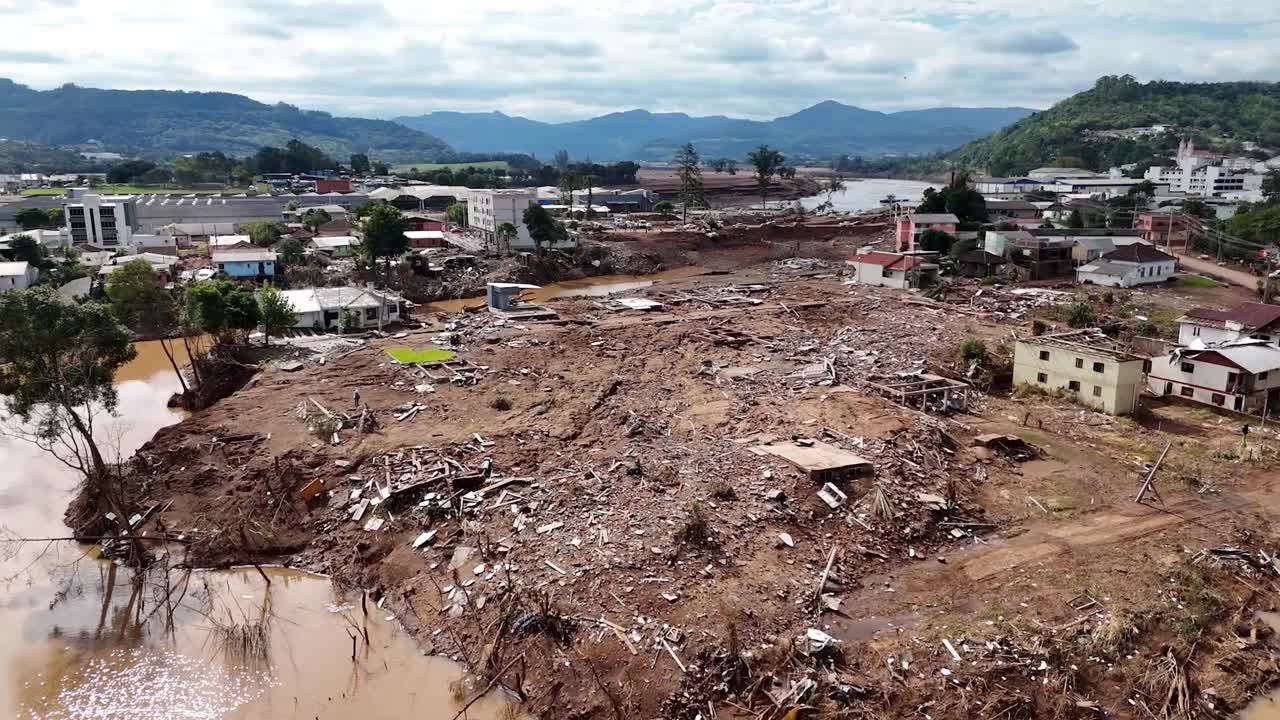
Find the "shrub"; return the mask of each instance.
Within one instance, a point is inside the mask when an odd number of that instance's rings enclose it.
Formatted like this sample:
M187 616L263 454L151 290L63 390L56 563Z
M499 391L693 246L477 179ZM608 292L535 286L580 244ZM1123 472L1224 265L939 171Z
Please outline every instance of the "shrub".
M512 400L505 396L497 396L491 403L491 407L496 410L505 412L511 410L513 406Z
M1069 307L1068 312L1067 322L1070 327L1076 329L1087 328L1095 326L1097 322L1096 316L1092 308L1087 303L1075 303Z
M1044 334L1048 330L1048 326L1043 320L1035 319L1032 323L1032 332L1033 336L1039 336Z
M965 338L960 344L958 351L960 357L964 362L981 364L985 362L988 356L988 352L984 342L976 337L971 336Z
M1114 294L1112 290L1108 289L1102 293L1101 298L1102 302L1109 305L1114 303L1115 299Z
M693 545L707 545L711 539L710 528L701 502L691 501L688 507L687 514L684 522L677 533L677 540Z
M713 498L724 501L736 499L736 491L733 486L723 479L720 479L713 482L710 489L710 493Z

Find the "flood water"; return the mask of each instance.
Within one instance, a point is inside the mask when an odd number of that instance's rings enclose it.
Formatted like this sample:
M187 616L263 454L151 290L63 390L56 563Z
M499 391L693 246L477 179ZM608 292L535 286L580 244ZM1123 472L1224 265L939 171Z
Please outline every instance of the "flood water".
M582 297L603 297L616 293L628 292L646 288L660 282L694 277L707 273L703 267L687 266L647 275L603 275L549 284L534 290L525 290L520 297L530 302L540 303L559 298ZM459 313L468 308L483 307L487 301L483 296L453 300L440 301L424 305L428 312Z
M924 190L930 187L938 187L936 183L889 179L870 179L845 179L846 190L832 195L832 203L835 210L843 212L857 212L881 207L881 200L892 195L898 200L917 201L922 199ZM820 194L815 196L802 199L801 203L807 209L812 209L826 200L826 194Z
M169 720L247 720L260 718L389 720L408 717L449 720L461 706L452 689L462 671L447 660L428 657L371 601L364 616L359 598L337 599L328 579L282 569L268 569L269 585L255 570L152 574L139 584L128 570L89 557L85 548L68 541L0 544L0 717L33 720ZM77 480L66 468L31 445L0 436L0 506L5 539L66 537L62 516ZM158 343L139 343L139 357L119 374L120 417L104 424L99 438L126 457L159 429L182 418L164 405L179 383ZM467 711L471 718L496 718L510 715L505 699L494 694ZM361 636L354 663L350 631Z

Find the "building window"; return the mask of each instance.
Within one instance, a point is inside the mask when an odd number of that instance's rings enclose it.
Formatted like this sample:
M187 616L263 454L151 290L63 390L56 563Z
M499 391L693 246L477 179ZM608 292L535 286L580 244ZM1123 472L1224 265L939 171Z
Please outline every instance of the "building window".
M1075 361L1075 367L1078 369L1082 369L1084 365L1084 360L1081 358L1076 358Z
M1101 373L1105 372L1105 364L1101 362L1094 362L1092 368L1094 372Z
M1267 372L1262 372L1257 374L1257 379L1258 381L1262 381L1267 379L1269 373Z
M1217 393L1211 395L1211 399L1213 404L1221 406L1225 404L1225 396L1221 394L1215 394Z
M1037 373L1037 382L1041 384L1047 384L1048 380L1048 377L1046 373Z
M376 308L366 308L364 313L366 320L378 320L378 312Z
M1102 397L1102 386L1093 386L1093 397Z
M1194 396L1194 388L1187 386L1183 386L1180 390L1180 395L1189 398Z
M1079 392L1081 388L1081 385L1079 381L1069 381L1068 385L1068 389L1073 392Z
M1193 363L1184 361L1181 364L1180 368L1182 372L1187 373L1193 373L1195 368Z
M1040 351L1039 356L1040 361L1050 361L1050 351Z

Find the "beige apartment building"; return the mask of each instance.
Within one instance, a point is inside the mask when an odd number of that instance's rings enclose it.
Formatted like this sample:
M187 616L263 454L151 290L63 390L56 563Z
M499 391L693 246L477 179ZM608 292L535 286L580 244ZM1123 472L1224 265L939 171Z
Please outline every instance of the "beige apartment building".
M1124 351L1099 329L1085 329L1019 339L1015 347L1014 370L1014 386L1027 386L1049 392L1064 392L1077 403L1111 415L1125 415L1135 411L1147 367L1147 359Z

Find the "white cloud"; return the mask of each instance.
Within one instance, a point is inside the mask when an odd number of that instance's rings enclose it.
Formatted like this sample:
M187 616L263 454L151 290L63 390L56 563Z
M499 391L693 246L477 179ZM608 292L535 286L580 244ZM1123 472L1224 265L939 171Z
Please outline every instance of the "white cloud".
M42 89L68 82L104 87L221 90L340 113L387 117L441 109L508 112L553 121L633 108L766 118L784 115L826 98L886 111L942 105L1046 107L1067 94L1090 86L1099 75L1130 73L1142 79L1228 80L1280 77L1280 2L1244 0L1218 5L1189 0L1167 0L1156 10L1145 0L1088 0L1061 8L1015 0L638 0L621 3L584 3L579 0L469 0L464 3L423 3L411 0L231 0L219 3L93 2L89 0L0 1L0 23L25 30L8 36L0 58L0 74Z

